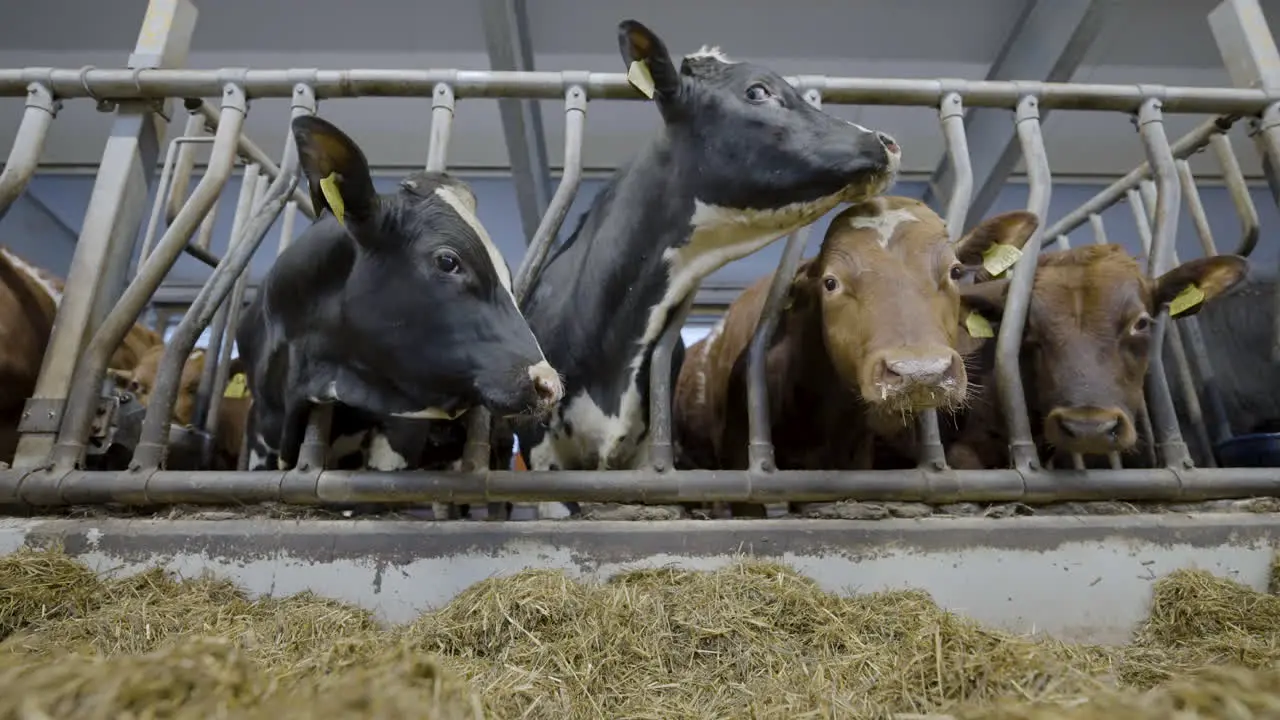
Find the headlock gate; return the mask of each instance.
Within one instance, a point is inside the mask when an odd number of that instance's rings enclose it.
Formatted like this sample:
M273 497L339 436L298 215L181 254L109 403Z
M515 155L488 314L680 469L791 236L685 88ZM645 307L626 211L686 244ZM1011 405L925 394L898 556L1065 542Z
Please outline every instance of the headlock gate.
M1225 0L1209 17L1237 88L798 76L787 79L813 103L936 107L956 181L945 214L951 240L960 237L974 188L963 119L966 106L1009 110L1026 164L1029 210L1046 222L1053 180L1041 135L1041 110L1099 110L1132 115L1148 161L1066 217L1036 229L1015 266L996 344L999 395L1008 429L1011 468L974 471L948 469L934 411L921 415L919 466L909 470L777 470L769 430L764 364L767 342L806 244L806 229L789 236L749 351L750 470L677 470L672 434L672 354L693 297L668 322L650 363L650 466L626 470L511 471L489 467L488 414L471 410L462 469L454 472L326 470L327 405L313 411L297 468L275 472L204 470L229 367L231 342L245 292L246 268L272 225L284 213L282 245L292 239L295 216L316 217L309 195L299 187L298 149L288 132L279 164L240 132L252 98L291 97L293 117L317 113L318 103L328 98L429 97L432 110L427 170L445 169L456 102L474 98L561 99L566 117L564 173L513 283L522 300L560 229L582 176L582 143L589 101L645 100L623 73L430 70L187 70L158 67L0 70L0 95L27 97L26 111L0 181L0 214L24 191L61 102L89 99L149 123L170 99L182 98L190 115L185 134L169 144L137 271L118 298L111 288L112 272L122 277L143 217L133 212L139 137L114 134L107 145L34 397L27 402L13 468L0 470L0 504L15 506L214 504L488 503L561 501L634 503L883 501L1044 503L1087 500L1186 501L1280 495L1280 471L1275 468L1196 466L1184 440L1167 377L1173 376L1188 405L1191 430L1211 444L1228 440L1233 431L1210 382L1201 396L1195 386L1213 373L1195 317L1171 326L1166 309L1155 321L1155 348L1170 336L1176 367L1166 367L1160 351L1151 353L1146 428L1157 456L1149 469L1122 469L1116 456L1108 469L1044 468L1036 452L1018 363L1038 254L1088 223L1097 242L1107 242L1100 212L1123 200L1129 202L1148 252L1145 273L1153 278L1176 266L1175 232L1184 205L1193 218L1206 254L1217 254L1187 157L1208 147L1216 154L1241 219L1242 239L1235 253L1248 256L1259 239L1258 219L1226 131L1246 121L1269 170L1280 166L1280 59L1255 1ZM86 449L90 446L108 359L183 252L214 267L168 344L127 470L85 470ZM170 427L184 360L212 324L211 356L204 369L193 428ZM219 259L208 250L215 205L238 157L246 165L229 252ZM178 3L154 1L139 47L166 43L148 34L180 24ZM1181 139L1168 140L1163 120L1167 113L1206 114L1212 118ZM212 144L208 168L188 197L196 143ZM196 448L186 460L179 457L183 445ZM1279 326L1273 360L1280 361Z

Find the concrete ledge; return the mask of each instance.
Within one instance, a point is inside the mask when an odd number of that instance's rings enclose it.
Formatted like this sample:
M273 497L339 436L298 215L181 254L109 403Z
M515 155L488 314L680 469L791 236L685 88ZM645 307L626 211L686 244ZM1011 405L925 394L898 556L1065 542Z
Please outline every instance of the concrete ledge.
M252 594L286 595L306 589L369 608L386 621L403 622L444 603L476 581L529 568L557 568L577 577L605 578L626 569L672 565L695 569L713 569L744 555L787 563L832 591L846 593L912 587L927 590L944 607L989 624L1021 632L1044 631L1064 639L1121 643L1146 615L1152 581L1176 569L1193 566L1264 589L1280 528L1280 514L1214 514L1183 515L888 519L876 521L802 520L619 522L572 523L545 521L513 523L340 520L0 519L0 553L57 542L102 574L129 574L158 563L186 577L208 571L234 580Z

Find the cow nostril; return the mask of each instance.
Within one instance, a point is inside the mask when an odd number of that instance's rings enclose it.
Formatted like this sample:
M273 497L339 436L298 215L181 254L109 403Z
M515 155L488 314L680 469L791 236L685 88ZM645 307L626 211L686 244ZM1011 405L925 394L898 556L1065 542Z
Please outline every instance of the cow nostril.
M556 390L552 382L545 378L537 378L534 382L536 392L542 401L550 401L555 399L556 394Z
M887 134L882 132L876 132L876 136L887 150L891 153L899 153L900 149L895 140Z

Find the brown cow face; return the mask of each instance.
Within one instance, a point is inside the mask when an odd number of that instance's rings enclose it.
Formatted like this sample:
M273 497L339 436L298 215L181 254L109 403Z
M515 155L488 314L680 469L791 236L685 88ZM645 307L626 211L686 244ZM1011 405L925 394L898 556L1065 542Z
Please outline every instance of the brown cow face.
M872 407L896 415L934 406L949 409L963 405L969 388L964 362L956 348L961 309L960 283L980 269L984 252L998 242L1020 248L1039 224L1034 214L1018 211L990 218L955 244L950 242L943 220L920 201L890 196L852 206L833 220L819 254L797 281L803 286L800 293L821 306L822 328L828 354L838 374Z
M178 391L172 415L172 421L183 426L192 424L200 379L204 369L205 353L204 349L196 349L188 358L183 368ZM151 348L145 353L132 371L113 371L118 385L125 386L144 407L148 404L150 394L157 378L159 365L166 347L162 345Z
M1176 304L1170 307L1178 319L1194 314L1209 301L1236 286L1247 274L1247 262L1238 256L1220 256L1189 261L1153 281L1147 279L1137 261L1116 245L1095 245L1041 255L1023 336L1021 365L1028 388L1030 412L1042 418L1045 442L1059 451L1092 454L1133 450L1137 441L1135 419L1145 406L1143 390L1148 366L1154 315L1189 288L1202 296L1199 303L1184 311ZM999 316L1009 281L1000 280L965 289L966 300L990 318Z

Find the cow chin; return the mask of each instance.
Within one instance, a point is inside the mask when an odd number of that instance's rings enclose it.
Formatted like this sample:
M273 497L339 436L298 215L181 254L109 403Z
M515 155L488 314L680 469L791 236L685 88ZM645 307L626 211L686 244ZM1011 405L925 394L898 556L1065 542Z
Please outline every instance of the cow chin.
M861 394L865 402L877 413L907 417L917 412L929 409L952 411L961 407L965 400L965 389L961 382L948 379L936 384L910 384L902 386L892 387L882 384L861 388Z
M540 419L545 418L563 397L563 385L558 373L544 360L534 365L507 374L498 382L478 382L476 388L482 404L498 417Z

